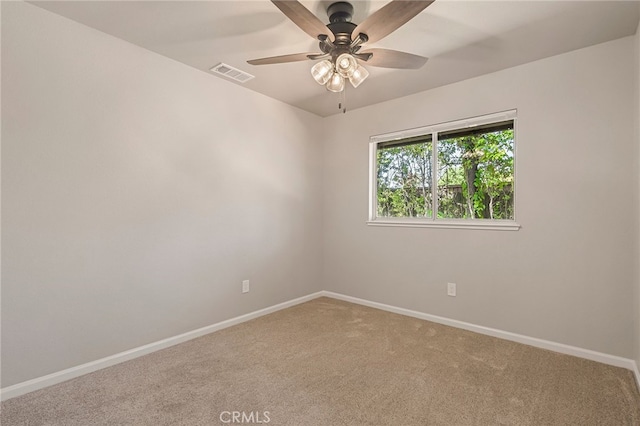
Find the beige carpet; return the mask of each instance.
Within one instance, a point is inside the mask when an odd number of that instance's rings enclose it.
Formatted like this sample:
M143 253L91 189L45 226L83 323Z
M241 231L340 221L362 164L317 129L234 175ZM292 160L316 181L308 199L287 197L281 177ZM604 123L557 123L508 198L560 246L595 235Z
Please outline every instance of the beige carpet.
M640 396L630 371L399 315L326 298L320 298L216 333L54 386L3 402L0 417L1 425L205 425L226 424L327 425L640 425Z

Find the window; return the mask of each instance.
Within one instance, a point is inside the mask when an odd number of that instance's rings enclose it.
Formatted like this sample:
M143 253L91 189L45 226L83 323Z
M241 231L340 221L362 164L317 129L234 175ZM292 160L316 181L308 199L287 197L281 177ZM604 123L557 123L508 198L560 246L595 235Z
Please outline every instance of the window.
M372 137L370 147L370 203L369 224L377 225L460 227L504 229L519 229L514 216L515 184L515 111L501 113Z

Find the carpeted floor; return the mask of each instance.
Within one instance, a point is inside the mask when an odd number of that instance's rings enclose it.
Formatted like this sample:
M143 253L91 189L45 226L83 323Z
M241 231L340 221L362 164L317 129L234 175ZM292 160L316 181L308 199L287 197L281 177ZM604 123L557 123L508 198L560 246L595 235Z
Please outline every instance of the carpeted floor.
M640 396L631 372L627 370L328 298L321 298L54 386L3 402L0 414L1 425L204 425L227 424L324 425L640 425Z

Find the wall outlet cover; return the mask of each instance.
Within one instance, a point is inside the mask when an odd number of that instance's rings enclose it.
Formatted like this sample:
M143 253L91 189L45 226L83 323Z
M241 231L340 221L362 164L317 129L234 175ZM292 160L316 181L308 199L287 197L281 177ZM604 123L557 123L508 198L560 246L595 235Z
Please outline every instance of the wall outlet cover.
M447 286L447 295L450 296L456 296L456 284L454 283L448 283Z

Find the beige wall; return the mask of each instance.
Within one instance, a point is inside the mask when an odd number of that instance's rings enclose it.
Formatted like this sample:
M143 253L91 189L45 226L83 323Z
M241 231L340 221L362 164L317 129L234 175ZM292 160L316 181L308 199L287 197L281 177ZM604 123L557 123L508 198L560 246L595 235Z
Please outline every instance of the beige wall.
M321 119L22 2L2 2L2 387L68 368L320 290L321 151L315 137ZM241 280L251 279L251 293L241 295Z
M633 342L635 342L635 360L638 368L640 369L640 22L635 35L635 74L636 102L635 115L636 137L636 162L637 170L636 179L638 199L636 222L636 230L637 234L635 255L636 267L635 288L636 286L635 301L635 329Z
M629 358L634 357L633 332L634 265L636 252L637 192L630 191L638 177L634 131L634 92L633 37L599 45L328 118L324 125L333 131L325 138L324 209L324 288L365 299ZM373 135L513 109L518 109L516 215L521 231L498 231L376 227L367 227L368 142ZM458 297L446 296L446 282L457 283Z

